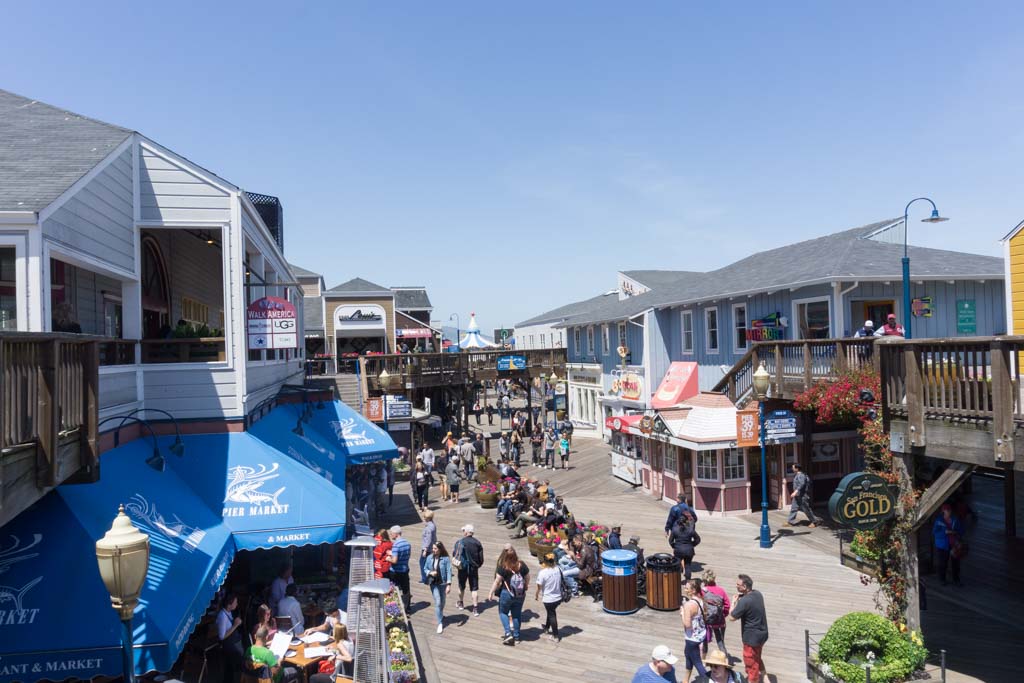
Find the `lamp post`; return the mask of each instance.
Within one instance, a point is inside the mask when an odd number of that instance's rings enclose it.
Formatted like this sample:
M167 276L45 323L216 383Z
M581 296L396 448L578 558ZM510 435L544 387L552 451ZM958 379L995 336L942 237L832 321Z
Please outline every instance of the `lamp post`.
M391 383L392 377L387 371L385 367L378 376L378 383L382 390L382 412L384 423L384 428L385 432L389 432L388 419L388 401L387 399L388 389Z
M920 197L912 200L906 205L904 215L904 253L902 261L903 305L904 326L906 339L912 339L912 312L910 290L910 263L908 253L908 234L909 230L908 215L910 206L917 201L928 201L932 207L931 215L920 222L927 223L937 223L950 220L946 217L940 216L935 204L930 198Z
M455 318L457 325L457 331L456 335L455 344L457 350L461 350L460 341L461 329L461 325L459 316L456 312L450 315L449 320L450 321Z
M759 438L761 450L761 500L762 518L760 530L760 548L771 548L771 534L768 519L768 500L766 466L766 434L764 408L764 403L768 392L770 376L762 362L753 376L753 386L755 395L758 401L759 427Z
M135 683L133 644L132 619L148 570L150 550L149 536L137 529L126 514L122 505L109 531L96 542L96 557L101 577L110 595L112 607L117 611L122 624L122 658L125 683Z

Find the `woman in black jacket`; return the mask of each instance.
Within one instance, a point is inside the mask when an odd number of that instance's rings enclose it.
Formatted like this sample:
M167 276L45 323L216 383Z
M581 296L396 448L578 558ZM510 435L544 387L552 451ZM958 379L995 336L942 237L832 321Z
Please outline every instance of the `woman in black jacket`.
M700 543L700 538L695 529L695 522L691 514L685 511L683 516L676 522L671 531L669 541L673 549L675 558L681 562L685 579L689 580L691 576L691 565L695 552L695 547Z

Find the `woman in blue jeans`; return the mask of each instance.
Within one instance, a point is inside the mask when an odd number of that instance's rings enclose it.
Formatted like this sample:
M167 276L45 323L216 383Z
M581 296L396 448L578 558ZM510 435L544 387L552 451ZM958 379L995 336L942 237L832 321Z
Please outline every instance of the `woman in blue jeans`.
M520 640L520 629L522 609L529 583L529 568L519 559L515 550L510 548L505 552L502 562L497 568L495 580L487 600L493 600L498 593L499 615L504 631L503 644L513 646Z
M452 575L451 561L448 552L441 541L436 541L432 547L432 551L426 562L426 578L433 597L437 624L436 632L440 634L443 630L444 609L446 597L450 592Z

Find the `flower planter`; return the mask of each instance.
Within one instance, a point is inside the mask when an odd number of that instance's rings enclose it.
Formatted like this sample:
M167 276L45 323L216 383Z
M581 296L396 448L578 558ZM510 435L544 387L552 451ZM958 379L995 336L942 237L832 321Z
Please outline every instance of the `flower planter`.
M865 559L851 551L848 546L843 546L840 556L841 564L854 569L861 573L877 579L878 573L878 565L872 561Z
M478 489L476 492L476 499L480 506L485 509L492 509L497 507L498 501L498 493L481 493Z
M528 545L528 549L531 555L540 557L547 553L552 551L555 545L541 542L542 536L527 536Z

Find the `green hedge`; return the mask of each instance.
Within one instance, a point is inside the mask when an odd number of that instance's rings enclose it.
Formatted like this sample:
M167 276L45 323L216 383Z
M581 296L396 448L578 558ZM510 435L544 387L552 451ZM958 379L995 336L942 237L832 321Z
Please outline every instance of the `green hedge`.
M834 623L820 643L818 654L820 663L828 665L833 675L838 679L847 683L864 683L866 679L864 665L868 652L874 652L875 658L871 673L872 683L897 683L905 680L923 666L928 650L913 641L909 634L904 634L889 620L875 613L855 612L843 616ZM860 662L850 662L853 657L859 658Z

